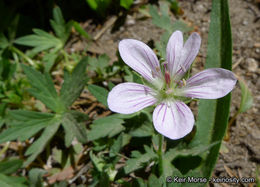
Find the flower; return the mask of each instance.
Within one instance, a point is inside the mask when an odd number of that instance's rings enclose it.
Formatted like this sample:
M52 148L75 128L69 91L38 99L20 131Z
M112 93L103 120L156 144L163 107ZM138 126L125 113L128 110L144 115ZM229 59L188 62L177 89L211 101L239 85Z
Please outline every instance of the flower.
M185 81L183 78L199 51L201 39L198 33L192 33L183 46L183 37L182 32L176 31L171 36L167 45L167 53L166 62L160 64L158 59L154 52L147 45L140 41L132 39L124 39L119 44L119 52L124 62L141 75L147 83L147 85L132 83L122 83L114 87L110 92L107 100L109 109L115 112L125 114L130 114L138 111L144 108L155 104L157 105L153 113L153 123L156 130L163 135L171 139L179 139L191 132L194 124L194 116L190 109L183 101L184 98L216 99L227 95L234 87L237 80L234 74L230 71L220 68L211 68L198 73Z

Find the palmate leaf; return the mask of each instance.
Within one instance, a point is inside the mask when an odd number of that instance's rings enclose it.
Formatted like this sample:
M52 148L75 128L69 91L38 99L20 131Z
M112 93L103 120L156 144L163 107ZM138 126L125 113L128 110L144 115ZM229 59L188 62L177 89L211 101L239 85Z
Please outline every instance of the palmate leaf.
M91 141L101 138L106 137L112 137L125 129L126 128L122 125L124 121L123 120L118 118L117 116L112 115L107 117L95 120L92 125L91 129L88 133L88 140Z
M59 7L55 7L53 10L53 20L50 20L50 23L52 27L55 32L56 36L63 42L63 46L65 44L70 34L73 23L73 22L69 21L71 22L66 23L62 15L61 9Z
M56 112L59 112L63 110L64 109L62 104L61 103L57 93L55 89L54 85L50 76L48 73L42 74L34 69L25 65L22 65L24 71L31 85L32 85L32 89L29 89L29 92L38 99L44 103L47 107Z
M86 71L86 67L88 62L88 58L83 58L77 65L74 69L71 75L66 70L64 73L64 82L61 89L60 93L60 97L66 108L68 107L77 99L84 88L85 84L87 80Z
M134 171L144 167L144 164L156 158L157 158L158 155L152 151L149 147L145 146L145 149L146 153L142 154L140 152L136 151L132 151L131 159L127 160L126 165L124 168L126 174L130 173Z
M25 153L26 156L30 156L29 157L24 164L24 166L28 166L44 149L45 147L49 142L53 136L54 136L58 129L60 125L60 119L56 119L54 118L51 125L47 126L39 138L29 147Z
M63 43L60 39L40 29L33 29L33 31L35 34L24 36L17 39L16 39L14 43L27 46L34 47L32 51L33 51L33 54L36 54L42 51L47 50L52 48L56 51L62 48L64 44Z
M68 112L64 114L63 113L62 126L64 127L65 131L65 144L68 148L70 146L72 141L74 137L76 137L78 141L82 143L86 143L87 141L87 132L85 127L84 124L80 123L80 121L75 118L76 113ZM87 118L83 119L86 120L86 119ZM85 114L80 114L83 115Z
M9 117L11 120L9 124L10 126L9 128L0 134L0 143L13 140L18 139L21 141L23 141L31 137L42 129L52 124L52 121L54 117L54 114L35 112L31 111L17 110L12 110L14 111L9 111Z
M96 97L96 99L104 105L107 106L107 102L108 90L105 89L105 88L95 85L88 85L88 89L91 93L92 95Z

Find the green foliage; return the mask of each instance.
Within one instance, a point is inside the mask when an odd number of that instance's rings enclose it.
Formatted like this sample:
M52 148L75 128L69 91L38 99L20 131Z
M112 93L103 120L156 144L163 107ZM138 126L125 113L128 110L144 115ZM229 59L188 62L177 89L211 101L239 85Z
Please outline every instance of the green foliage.
M77 32L87 39L90 40L91 38L91 37L80 25L77 21L73 21L73 26Z
M169 14L169 8L170 4L166 3L164 3L160 6L160 10L161 16L158 12L157 7L153 5L149 5L149 12L152 18L152 23L161 28L165 31L161 37L160 42L156 42L155 45L155 46L159 53L162 58L165 59L166 55L166 48L170 35L174 32L172 31L178 30L182 31L184 34L191 31L193 28L187 25L184 21L180 20L172 21Z
M53 20L50 20L50 23L55 33L55 37L54 35L40 29L33 29L34 34L23 36L15 40L16 44L28 46L33 48L31 52L31 56L33 56L43 51L48 51L49 53L43 57L44 64L46 73L47 72L49 72L52 67L57 59L60 55L61 51L65 59L66 57L66 52L62 51L69 37L73 23L74 22L70 21L66 23L62 15L62 13L59 7L57 7L53 9ZM24 56L26 55L21 55Z
M122 125L124 121L123 120L118 118L114 115L112 115L107 117L98 119L93 122L91 129L88 133L88 140L91 141L108 136L110 138L116 135L121 132L126 128Z
M125 9L129 9L133 3L133 0L120 0L120 6L124 7Z
M60 101L57 93L55 89L54 85L50 76L48 73L42 74L39 72L28 66L22 65L24 72L26 75L29 81L32 86L32 88L28 90L32 95L44 103L47 107L56 112L59 112L61 109L62 111L62 105Z
M98 14L100 15L98 16L104 17L106 13L107 9L109 6L111 2L111 0L86 0L86 1L90 8L96 12Z
M87 80L87 76L85 75L87 63L88 62L87 58L83 58L79 63L74 69L72 73L70 74L66 71L64 71L64 82L61 89L60 97L66 108L70 106L79 96L82 91L83 90Z
M63 46L64 46L70 35L72 24L72 22L71 21L67 23L65 21L62 15L61 9L59 7L55 7L53 10L53 20L50 20L50 23L52 27L55 32L56 36L62 41Z
M206 68L220 67L231 70L232 60L232 43L231 30L229 18L228 2L225 0L213 0L212 7L210 27L209 36L207 56L206 63ZM197 131L193 140L190 146L205 145L209 145L213 142L217 141L221 141L225 133L227 127L229 112L230 101L231 95L229 94L223 98L216 100L201 100L199 104L198 118L196 123ZM221 144L218 144L210 149L210 154L204 154L203 157L205 161L202 166L201 170L203 176L208 178L211 174L217 159L219 150Z
M126 165L124 168L125 172L127 174L144 167L146 165L144 164L150 163L150 161L156 158L157 158L157 154L150 148L145 145L144 147L146 152L146 153L143 154L138 151L132 151L131 157L132 157L131 159L127 160Z
M43 187L42 179L43 175L47 172L45 170L38 168L34 168L30 170L29 175L30 183L31 187Z
M107 100L108 92L105 88L95 85L91 84L93 85L89 85L88 88L88 89L92 95L94 95L98 101L102 103L103 105L107 106Z
M239 111L237 112L242 113L246 111L250 108L252 107L253 103L253 98L251 94L249 89L243 80L239 79L239 83L241 90L241 100L239 110Z
M42 30L38 29L33 29L34 34L26 36L16 39L15 43L18 44L27 46L34 47L32 51L34 55L42 51L50 49L53 49L55 52L59 50L63 47L63 41L58 38Z
M68 113L63 114L62 124L65 130L65 144L68 148L70 146L72 141L74 137L77 137L78 141L82 143L86 143L87 139L85 138L87 137L86 130L84 126L84 124L80 123L83 121L76 121L78 120L74 117L75 113L68 112ZM84 120L87 120L87 116L86 116ZM85 114L80 114L83 115Z
M21 187L26 187L29 185L25 183L27 182L25 177L20 177L8 176L1 174L0 175L0 186L7 187L14 187L12 186Z
M20 168L21 168L23 162L21 161L23 160L14 159L12 160L4 161L0 162L0 173L3 174L7 174L5 175L11 174L15 172Z
M27 156L31 155L24 164L24 167L28 165L41 153L52 138L59 129L61 123L65 130L65 145L70 146L73 138L76 137L80 142L85 143L86 141L86 130L82 122L87 119L86 115L76 112L68 110L68 108L80 94L84 87L86 78L85 73L87 61L83 59L78 64L70 76L67 72L61 91L60 96L58 96L50 76L48 73L42 74L30 67L23 65L24 71L31 84L32 88L29 90L31 94L41 101L55 113L45 113L22 110L15 110L9 111L10 121L8 129L1 133L0 142L4 142L17 139L23 141L33 136L41 130L44 129L41 135L27 150L25 154ZM18 133L20 136L16 137Z

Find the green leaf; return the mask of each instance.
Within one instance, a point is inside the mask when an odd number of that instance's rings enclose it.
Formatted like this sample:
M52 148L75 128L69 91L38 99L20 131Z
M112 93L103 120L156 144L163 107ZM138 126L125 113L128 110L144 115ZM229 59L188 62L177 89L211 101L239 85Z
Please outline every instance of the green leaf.
M144 153L146 154L141 154L140 152L136 151L132 151L132 158L128 160L127 159L126 166L124 168L126 174L130 173L134 171L144 167L145 163L149 162L149 161L154 159L157 158L157 154L153 153L155 152L149 152L151 151Z
M35 34L24 36L17 39L16 39L14 43L27 46L34 47L32 51L35 54L39 53L39 52L53 48L54 48L55 52L63 47L63 42L59 39L52 35L40 29L33 29L33 31Z
M242 113L246 111L250 108L252 107L253 103L253 98L251 94L249 89L243 80L239 79L238 78L241 90L241 100L239 109L239 113Z
M165 153L164 158L166 160L171 161L175 159L176 157L183 156L196 156L202 153L206 153L207 152L213 147L221 143L219 142L215 142L209 145L202 145L195 147L193 147L189 149L180 149L174 148L170 149Z
M130 135L134 137L143 137L152 136L154 133L153 125L149 122L145 121L147 122L145 122L139 127L129 132Z
M207 56L205 68L210 68L219 67L231 70L232 60L232 43L231 30L229 17L228 0L213 0L212 5L209 36ZM198 118L196 123L197 131L193 140L191 143L191 146L204 145L208 145L212 143L212 142L221 141L223 138L227 127L229 114L230 102L231 95L229 94L221 99L215 100L200 100L198 114ZM206 159L203 163L202 170L203 175L208 178L211 174L217 159L219 150L221 144L212 147L209 154L205 154L204 157Z
M91 93L92 95L96 97L96 99L104 105L107 106L107 102L108 90L105 89L105 88L95 85L88 85L88 89Z
M94 57L90 57L89 60L89 66L88 68L93 71L95 71L99 74L101 74L101 75L105 73L105 67L106 69L109 65L109 62L110 58L105 54L103 54L98 57L99 58Z
M168 4L164 3L160 6L160 9L161 15L159 15L157 8L155 5L149 5L149 12L152 17L152 23L157 26L167 31L168 31L172 32L173 28L172 23L168 14L169 10Z
M8 176L1 174L0 175L0 186L3 187L26 187L29 185L25 184L26 182L26 178L22 177Z
M62 15L61 9L59 7L55 7L53 10L53 20L50 20L50 23L52 27L55 32L56 36L62 40L63 44L63 46L66 42L70 34L71 30L71 29L73 22L69 22L66 24L64 19Z
M82 143L86 143L87 141L87 135L85 126L84 126L85 124L78 122L73 115L73 114L68 112L68 113L63 114L62 124L65 130L65 143L66 147L68 147L70 146L72 141L74 137L76 137L78 141Z
M59 119L54 119L52 125L47 126L39 138L29 147L25 153L26 156L30 155L29 157L24 164L24 167L28 166L32 161L36 159L36 158L45 148L45 147L49 142L53 136L54 136L58 129L60 125Z
M148 187L158 187L162 186L162 184L158 178L152 173L149 177L148 180Z
M133 4L133 0L120 0L120 6L121 6L128 10L131 6Z
M22 160L14 159L12 160L4 161L0 162L0 173L3 174L11 174L15 172L20 168L21 168L23 162Z
M121 132L126 128L123 126L122 125L124 121L123 120L118 118L113 115L107 117L95 120L92 125L91 128L91 129L88 133L88 140L91 141L108 136L110 138L117 134Z
M56 53L54 52L56 51L45 54L42 60L44 63L44 72L48 73L48 71L49 73L51 69L55 63L55 61L59 55L60 54Z
M47 171L39 168L34 168L29 171L29 175L30 183L31 183L30 187L43 187L43 184L42 179L44 174L48 172Z
M5 36L1 31L0 33L0 49L4 49L8 47L10 45L7 38Z
M29 138L44 128L51 124L54 117L54 114L36 112L30 111L17 110L13 110L8 113L11 119L9 128L0 134L0 142L4 142L13 140L18 139L21 141L23 141Z
M51 78L49 74L48 73L42 74L34 69L30 67L23 65L22 66L24 71L29 81L32 86L32 89L29 90L30 93L45 104L47 107L56 112L61 112L59 111L63 110L60 100L58 96L55 88Z
M64 73L64 82L61 89L60 93L61 101L64 103L65 107L66 108L67 108L72 105L75 100L79 97L81 93L84 88L85 84L87 80L86 70L87 62L88 61L87 58L83 58L77 65L74 69L72 73L70 75L66 70Z
M92 150L91 150L89 155L90 155L91 160L96 168L99 172L102 172L105 165L105 163L103 159L99 157L97 157L97 156L93 154Z
M73 22L73 26L77 32L88 40L92 39L91 38L91 37L81 26L78 22L74 21Z
M116 140L114 142L110 149L109 156L112 157L116 156L124 146L130 142L131 136L130 136L127 134L121 133L123 134L120 134Z

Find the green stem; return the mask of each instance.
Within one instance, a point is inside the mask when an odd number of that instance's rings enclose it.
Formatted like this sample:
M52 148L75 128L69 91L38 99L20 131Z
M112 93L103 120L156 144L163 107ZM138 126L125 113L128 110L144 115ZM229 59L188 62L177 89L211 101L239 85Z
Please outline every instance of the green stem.
M31 65L35 67L37 67L37 64L30 58L17 48L13 46L12 45L11 50L19 55L23 58Z
M163 145L164 139L163 135L159 134L159 147L158 151L159 163L159 175L161 176L163 173Z

